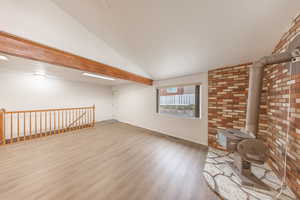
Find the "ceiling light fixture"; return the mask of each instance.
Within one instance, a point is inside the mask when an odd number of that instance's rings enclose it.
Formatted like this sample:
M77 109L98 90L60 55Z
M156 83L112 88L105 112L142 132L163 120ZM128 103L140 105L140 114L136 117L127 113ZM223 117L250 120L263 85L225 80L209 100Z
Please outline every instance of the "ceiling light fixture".
M82 75L91 77L96 78L108 80L112 80L110 81L116 80L112 78L99 75L87 73L83 73Z
M0 60L8 61L8 58L5 56L0 55Z

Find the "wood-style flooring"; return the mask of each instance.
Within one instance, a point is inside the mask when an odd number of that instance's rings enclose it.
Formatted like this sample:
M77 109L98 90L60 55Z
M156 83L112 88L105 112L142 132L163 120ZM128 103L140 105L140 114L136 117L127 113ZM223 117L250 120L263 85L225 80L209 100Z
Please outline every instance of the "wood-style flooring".
M207 186L201 172L203 168L206 155L205 150L174 140L149 134L147 130L121 123L98 123L96 127L19 143L4 146L0 146L0 200L7 200L123 200L214 200L219 199Z

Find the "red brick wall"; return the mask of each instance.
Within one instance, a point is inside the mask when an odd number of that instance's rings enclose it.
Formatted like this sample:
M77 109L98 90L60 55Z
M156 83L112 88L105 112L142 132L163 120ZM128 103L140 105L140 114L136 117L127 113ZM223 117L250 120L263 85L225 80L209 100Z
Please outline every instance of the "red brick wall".
M249 70L248 68L250 64L246 64L235 66L222 68L210 71L209 70L208 77L209 90L208 101L208 128L209 134L208 136L210 145L216 147L220 148L216 142L216 137L217 129L226 129L231 128L240 129L245 127L246 112L246 108L248 91L248 81L249 79L248 74Z
M293 76L291 82L288 73L288 67L283 64L279 65L266 66L264 70L263 86L261 98L259 121L259 131L257 137L265 141L270 150L270 164L278 176L282 176L283 172L284 151L285 137L288 122L287 117L287 107L289 95L289 86L292 84L291 100L292 104L292 111L290 123L291 127L289 134L289 150L287 162L287 180L289 185L296 194L300 197L300 75ZM245 127L246 110L248 83L248 64L244 65L229 67L209 71L208 76L209 87L208 106L208 111L209 145L217 147L215 135L217 129L232 128L241 129ZM289 43L300 31L300 15L293 22L289 31L285 33L275 48L274 53L282 52L286 49Z
M290 82L289 68L289 64L281 64L279 65L274 65L265 67L264 71L263 88L260 109L259 130L258 137L264 140L270 149L270 163L272 167L280 177L283 173L284 165L284 155L285 138L289 123L288 118L289 89L290 85L292 87L291 94L291 111L292 109L290 124L291 126L289 134L289 149L287 163L287 171L288 183L293 190L300 198L300 75L293 75ZM290 42L296 35L300 33L300 15L293 22L289 31L283 35L283 36L276 47L273 53L277 53L285 51Z

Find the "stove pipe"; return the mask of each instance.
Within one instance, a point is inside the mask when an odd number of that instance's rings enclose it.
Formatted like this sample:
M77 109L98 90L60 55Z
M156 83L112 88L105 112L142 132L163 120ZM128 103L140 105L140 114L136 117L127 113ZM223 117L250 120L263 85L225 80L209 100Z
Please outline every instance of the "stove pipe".
M278 64L283 63L290 62L300 57L300 35L298 35L290 44L288 49L285 52L261 58L261 59L253 63L254 64L250 67L249 78L249 84L248 99L247 106L246 125L245 130L252 133L256 135L258 128L259 106L260 104L260 97L262 84L263 70L266 65Z

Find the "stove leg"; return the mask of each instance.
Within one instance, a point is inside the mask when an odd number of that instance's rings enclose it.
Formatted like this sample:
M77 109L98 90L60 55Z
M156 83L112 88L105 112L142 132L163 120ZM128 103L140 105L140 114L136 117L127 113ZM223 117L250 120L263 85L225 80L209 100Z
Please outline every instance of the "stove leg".
M241 183L243 186L254 187L259 189L271 191L271 188L254 175L251 170L251 163L247 161L242 159L240 155L236 152L234 154L234 162L228 162L230 167L231 167L236 175L241 179Z

